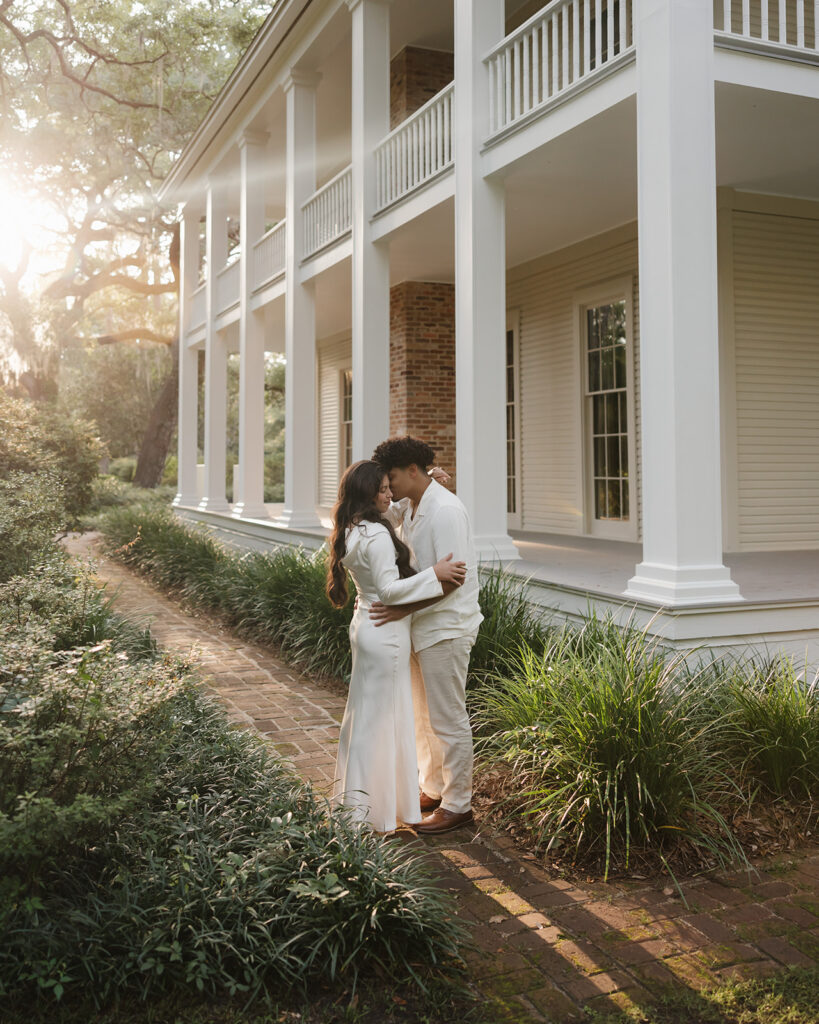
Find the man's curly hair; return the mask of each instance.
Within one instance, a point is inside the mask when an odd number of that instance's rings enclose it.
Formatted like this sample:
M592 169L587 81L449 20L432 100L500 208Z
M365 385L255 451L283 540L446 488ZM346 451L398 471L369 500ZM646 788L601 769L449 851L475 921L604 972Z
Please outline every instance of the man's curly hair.
M435 453L432 447L426 443L410 436L388 439L378 445L373 454L372 459L379 464L386 474L393 468L404 469L413 464L425 471L434 465Z

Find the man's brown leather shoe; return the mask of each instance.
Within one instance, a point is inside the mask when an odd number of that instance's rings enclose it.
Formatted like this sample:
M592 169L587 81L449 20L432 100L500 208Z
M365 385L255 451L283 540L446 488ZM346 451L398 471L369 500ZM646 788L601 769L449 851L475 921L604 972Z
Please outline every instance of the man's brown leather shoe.
M473 814L471 810L461 813L453 812L440 807L432 814L420 823L414 826L416 832L420 834L439 834L448 832L470 823L473 821Z
M425 813L433 811L438 808L441 802L441 797L435 798L429 796L424 792L420 790L420 810Z

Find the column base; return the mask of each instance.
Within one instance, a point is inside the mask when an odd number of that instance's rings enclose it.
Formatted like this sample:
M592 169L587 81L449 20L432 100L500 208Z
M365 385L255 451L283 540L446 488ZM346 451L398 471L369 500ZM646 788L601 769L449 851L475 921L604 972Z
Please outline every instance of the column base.
M230 512L231 507L227 502L225 498L215 498L205 497L198 501L198 511L219 512Z
M238 502L233 505L231 516L232 518L247 519L269 519L269 514L267 508L263 503L243 502Z
M181 492L177 492L177 493L172 501L172 507L197 507L201 501L198 493L193 492L189 493Z
M722 565L712 565L679 567L643 562L636 566L635 575L629 580L624 597L651 601L670 607L705 604L724 604L743 600L738 585L730 579L730 570Z
M273 521L276 526L294 529L308 529L319 528L323 525L314 510L292 510L285 508L280 515L276 517Z
M499 564L520 559L520 554L511 537L507 535L485 535L474 537L474 545L478 560L482 565Z

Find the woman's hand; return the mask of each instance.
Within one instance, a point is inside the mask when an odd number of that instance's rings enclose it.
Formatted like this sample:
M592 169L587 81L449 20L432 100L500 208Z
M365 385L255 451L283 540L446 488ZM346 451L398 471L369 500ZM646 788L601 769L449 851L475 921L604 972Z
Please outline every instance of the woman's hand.
M448 483L451 479L450 475L446 471L439 467L434 467L428 471L428 475L438 483L444 485Z
M462 585L465 579L466 573L466 565L463 561L453 562L453 553L449 553L446 557L437 562L433 567L435 574L439 581L457 586Z

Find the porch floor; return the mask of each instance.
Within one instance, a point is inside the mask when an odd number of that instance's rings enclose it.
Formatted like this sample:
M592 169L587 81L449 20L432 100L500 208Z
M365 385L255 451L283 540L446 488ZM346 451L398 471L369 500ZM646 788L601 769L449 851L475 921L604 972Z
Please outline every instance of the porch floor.
M521 556L521 561L514 564L514 572L542 582L621 598L642 556L642 545L563 535L523 533L513 530L512 535ZM749 552L726 554L724 560L745 602L819 601L819 550L792 551Z

